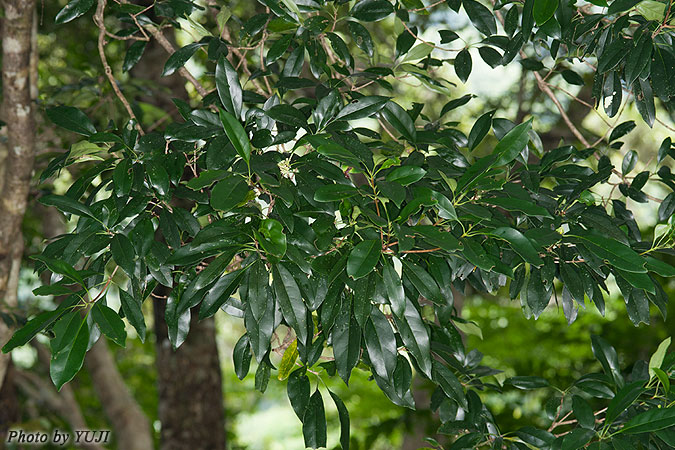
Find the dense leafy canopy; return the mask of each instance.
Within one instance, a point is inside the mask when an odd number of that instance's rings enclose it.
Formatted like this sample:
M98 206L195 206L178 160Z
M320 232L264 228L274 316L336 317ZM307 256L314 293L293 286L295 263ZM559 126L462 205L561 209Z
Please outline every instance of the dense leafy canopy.
M40 201L78 219L74 230L53 240L35 260L37 269L53 272L52 284L36 289L36 295L67 295L58 308L33 317L4 348L6 352L48 329L52 337L51 377L59 388L80 370L87 348L102 334L119 345L125 344L124 316L143 340L147 330L141 307L158 284L172 289L165 316L174 348L186 339L192 313L206 319L220 309L244 320L246 331L233 350L237 377L246 377L253 357L260 363L255 382L264 391L273 368L287 381L289 400L302 423L306 446L326 446L325 398L333 398L342 424L342 447L349 448L349 415L342 401L332 392L311 389L311 377L339 375L347 384L356 365L371 371L373 379L393 403L414 409L411 385L413 370L438 386L431 400L444 422L439 432L459 436L452 448L582 448L635 448L640 444L662 449L674 444L675 412L668 374L675 368L675 357L662 345L648 364L636 364L628 377L622 372L614 349L600 337L593 338L593 351L605 372L587 375L562 392L550 416L555 420L573 413L577 426L559 438L545 430L526 428L507 434L494 420L476 392L487 389L536 389L549 386L545 379L527 376L509 378L501 386L492 381L497 370L481 365L482 354L464 348L461 335L468 326L453 307L453 291L494 292L503 287L536 319L554 298L572 323L587 298L604 314L604 296L614 281L625 299L627 316L634 324L649 323L651 304L665 316L668 300L659 280L675 275L662 256L674 250L675 179L668 165L675 152L670 138L659 149L657 170L634 174L638 154L629 152L618 169L605 153L636 126L627 121L614 128L610 136L585 149L569 143L544 149L531 119L518 125L490 110L476 120L467 136L443 116L471 101L472 95L453 98L453 85L440 74L449 65L463 83L472 75L472 57L467 48L450 47L460 38L454 30L440 30L440 47L418 37L428 9L420 0L294 1L261 0L266 12L243 18L237 44L212 33L174 52L163 69L164 76L179 71L199 52L210 71L203 81L213 88L194 105L174 99L183 120L146 133L139 121L95 126L81 110L66 105L47 109L48 119L86 139L53 161L41 177L46 179L68 165L85 161L89 164L65 195L44 195ZM568 66L575 58L593 64L593 96L611 118L618 113L628 92L645 122L654 125L658 105L672 114L675 91L675 49L669 5L655 1L596 0L582 6L550 0L503 1L487 6L475 0L449 0L439 7L465 12L480 36L479 55L491 67L519 62L523 68L583 86L587 81ZM141 58L149 30L180 26L177 20L202 7L187 0L155 2L151 9L129 3L111 6L113 35L131 38L123 68L129 71ZM652 201L642 188L656 181L670 192L660 203L655 236L643 236L625 200ZM431 115L420 102L405 110L397 101L396 81L412 77L448 101L440 115ZM379 21L392 19L401 31L386 43L394 55L380 55L369 30ZM117 313L105 303L112 272L120 270L129 278ZM59 24L87 13L94 1L73 0L55 17ZM255 49L252 71L242 71L240 49ZM294 340L274 348L278 327L291 328ZM622 197L600 198L613 175ZM589 398L602 399L607 412L593 412ZM218 15L220 25L235 19L224 6ZM280 367L272 367L270 352L284 352Z

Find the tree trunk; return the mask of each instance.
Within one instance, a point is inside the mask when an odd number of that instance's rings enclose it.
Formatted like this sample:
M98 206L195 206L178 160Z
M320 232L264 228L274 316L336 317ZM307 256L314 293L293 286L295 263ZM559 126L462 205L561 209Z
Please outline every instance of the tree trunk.
M118 370L105 338L101 337L97 343L87 352L86 361L88 370L106 415L111 423L118 447L127 450L147 450L153 448L153 440L148 419L128 390Z
M213 318L198 322L196 308L192 311L190 331L185 342L175 351L171 347L164 318L166 301L161 299L154 299L154 310L157 356L159 399L159 418L161 423L160 446L162 450L225 449L225 429L221 372L215 337L215 324ZM158 295L169 295L169 289L162 287L156 289Z
M5 0L3 4L4 10L4 17L2 29L2 76L3 98L1 113L2 119L7 125L7 143L5 156L2 162L0 193L0 306L5 310L10 310L16 306L16 291L23 247L21 225L26 206L34 159L35 124L31 94L31 36L35 0ZM1 354L0 359L0 388L5 381L10 355ZM4 345L13 331L0 321L0 345Z

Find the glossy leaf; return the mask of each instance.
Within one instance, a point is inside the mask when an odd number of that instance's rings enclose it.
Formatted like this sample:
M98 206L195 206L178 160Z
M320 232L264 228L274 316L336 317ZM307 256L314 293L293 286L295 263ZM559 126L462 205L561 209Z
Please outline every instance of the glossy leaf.
M298 285L290 272L281 264L273 265L273 285L277 300L281 308L284 318L295 331L298 337L298 341L304 344L307 344L307 309L303 301Z
M247 134L240 122L233 115L226 111L220 110L220 117L226 135L231 142L239 156L248 164L249 162L251 151L251 145Z
M352 370L359 361L361 346L361 329L351 313L350 308L342 308L338 313L332 331L332 339L333 351L337 372L347 385L348 384Z
M547 22L553 16L555 12L558 7L558 0L534 0L533 15L536 24L540 26Z
M162 72L162 76L167 76L171 75L179 69L183 67L187 62L202 45L201 43L193 42L179 49L172 54L166 62Z
M64 384L70 381L82 367L87 349L89 340L89 329L86 320L82 320L79 327L76 328L73 335L67 338L69 343L60 351L52 356L50 363L50 376L56 388L60 391Z
M46 113L47 117L55 124L66 129L85 136L91 136L97 132L95 127L86 115L77 108L69 106L56 106L58 107L47 108Z
M314 449L326 446L327 434L327 427L323 400L320 392L318 388L310 398L302 420L303 424L303 433L305 446Z
M455 71L459 79L465 84L468 79L472 69L472 59L470 54L468 50L464 49L458 53L454 61L454 65Z
M338 416L340 421L340 444L343 450L349 450L350 440L350 419L348 411L345 405L341 399L329 389L329 393L335 404L338 412Z
M210 203L214 209L227 212L246 200L249 190L249 189L244 179L236 175L231 175L215 185L212 191Z
M392 13L394 9L390 2L386 0L358 0L349 14L356 19L367 22L371 22L380 20L386 17Z
M58 12L54 20L58 24L63 24L71 21L81 16L87 12L94 4L96 0L70 0L67 5Z
M225 56L221 56L216 66L215 79L218 95L225 111L235 118L236 122L241 115L243 97L243 93L237 73Z
M92 318L98 326L101 332L121 347L125 347L127 337L124 324L118 313L102 303L101 301L97 301L94 305L91 311Z
M381 311L374 307L364 329L364 336L365 344L372 367L374 373L385 379L391 379L397 364L397 353L396 340L393 331L389 322Z
M378 262L381 254L381 242L378 240L366 240L356 245L352 250L347 261L347 274L354 279L359 279L369 274L374 269Z

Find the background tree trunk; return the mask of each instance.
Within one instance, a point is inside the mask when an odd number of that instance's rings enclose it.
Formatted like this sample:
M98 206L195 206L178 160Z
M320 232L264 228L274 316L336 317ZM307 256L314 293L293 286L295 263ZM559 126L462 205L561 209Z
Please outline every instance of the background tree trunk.
M7 145L0 160L0 310L9 311L16 307L18 282L23 248L21 225L26 206L34 160L34 139L36 134L31 93L31 40L35 0L3 0L4 18L2 24L2 77L3 99L0 118L7 124ZM16 396L11 376L7 376L11 358L10 354L0 354L0 408L3 412L0 422L0 438L4 443L6 430L17 417ZM0 320L0 346L5 344L13 331Z
M146 416L128 390L126 385L119 372L104 336L88 351L86 358L86 365L99 398L115 434L118 448L128 450L145 450L152 449L154 445L149 422Z
M213 318L198 322L196 309L192 311L190 331L185 342L175 351L171 347L164 318L166 301L162 299L154 299L154 306L159 396L159 416L161 424L160 445L161 450L172 450L201 449L208 450L225 448L225 430L221 371L215 337L215 324ZM161 287L156 290L158 294L168 296L170 289Z

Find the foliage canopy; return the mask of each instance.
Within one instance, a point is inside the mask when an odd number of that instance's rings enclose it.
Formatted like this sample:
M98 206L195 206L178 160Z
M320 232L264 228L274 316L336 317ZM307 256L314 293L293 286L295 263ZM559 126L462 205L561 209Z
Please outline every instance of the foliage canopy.
M489 7L475 0L450 0L426 6L420 0L294 1L261 0L264 11L251 17L235 17L227 8L216 6L219 34L204 29L203 38L172 52L162 72L190 77L184 65L199 52L209 71L200 81L190 78L201 97L193 103L173 99L183 119L147 133L141 112L116 91L132 119L125 123L94 124L80 109L60 105L46 110L49 120L84 139L51 162L42 175L43 181L73 163L87 166L64 195L44 195L40 201L78 219L74 230L53 240L35 260L37 270L53 272L52 283L35 289L37 295L66 296L57 309L36 315L2 348L6 352L45 331L51 335L51 378L59 389L80 370L86 351L101 334L122 346L126 338L124 317L144 340L147 330L141 306L159 284L171 289L165 318L174 347L180 346L189 331L191 313L206 319L220 309L244 320L246 331L233 350L237 377L246 377L253 356L259 364L255 384L263 392L274 369L288 384L288 397L301 422L307 447L326 446L323 389L310 390L310 377L339 376L347 383L356 365L372 372L373 379L392 402L414 409L411 385L413 370L438 386L431 401L444 420L440 432L458 436L452 448L580 448L592 442L588 448L667 448L675 442L675 410L668 375L675 365L675 358L663 344L648 363L636 364L628 377L622 373L615 350L601 337L593 337L592 348L605 373L587 375L563 392L553 414L554 422L572 410L577 425L559 437L546 430L525 428L510 434L500 428L476 393L486 389L536 389L549 384L535 376L518 376L496 385L497 370L481 365L481 353L465 349L460 333L471 329L453 307L453 292L507 290L512 299L520 298L524 314L538 317L554 297L571 323L587 297L602 314L612 278L625 298L627 315L634 324L649 323L651 304L665 316L668 300L660 281L675 274L663 256L674 252L675 179L668 165L675 152L670 137L660 147L656 169L633 174L638 154L629 152L618 169L607 155L636 124L624 121L598 142L565 143L556 149L544 149L531 119L517 124L490 111L476 119L467 136L443 117L471 101L471 94L453 99L454 85L442 76L449 65L463 83L472 75L471 45L490 67L520 63L547 90L546 79L559 76L574 86L588 82L569 65L576 59L593 65L592 96L612 118L626 102L633 102L647 125L655 124L657 111L672 115L675 95L675 44L670 4L649 0L594 0L584 5L549 0L499 1ZM141 59L147 42L202 7L188 0L159 1L147 7L125 2L109 6L99 0L94 18L104 38L131 40L122 69L128 72ZM420 38L431 7L463 9L482 40L458 49L459 33L440 29L440 45ZM647 183L660 183L669 193L658 206L658 225L653 236L643 236L626 199L644 203L655 200L643 191ZM398 81L410 77L449 101L438 115L416 102L407 110L396 101ZM78 19L94 6L94 0L73 0L55 17L58 24ZM119 288L121 307L117 313L106 304L106 293L116 271L128 277L127 288ZM381 20L393 20L401 33L381 43L371 31ZM330 391L342 422L342 448L349 448L349 415L342 401ZM594 412L588 401L591 397L608 403L607 412ZM292 339L282 344L275 333L281 326L292 330ZM284 353L278 368L270 361L271 352ZM599 196L606 185L621 196ZM235 20L239 35L223 32ZM488 146L490 132L499 143Z

